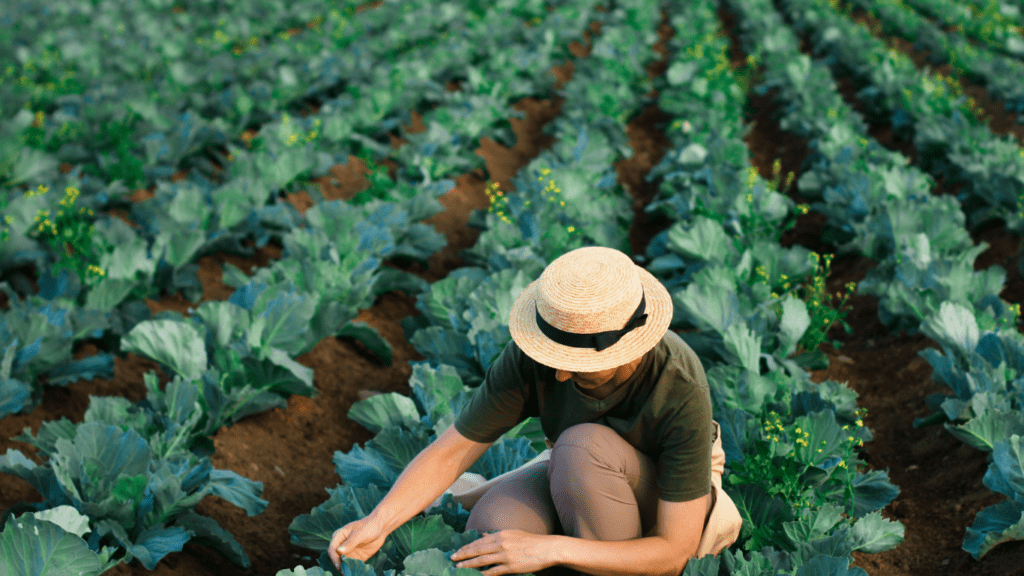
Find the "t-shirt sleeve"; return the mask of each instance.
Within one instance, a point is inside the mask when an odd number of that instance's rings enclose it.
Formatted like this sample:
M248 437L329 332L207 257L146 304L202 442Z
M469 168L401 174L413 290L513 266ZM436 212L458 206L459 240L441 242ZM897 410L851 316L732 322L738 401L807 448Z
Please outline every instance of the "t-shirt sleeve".
M667 425L659 462L659 478L660 499L671 502L689 501L709 494L711 490L711 455L713 428L710 395L706 381L699 378L685 402L680 404L673 415L666 419Z
M469 401L455 418L455 429L465 437L476 442L493 442L526 418L525 412L525 386L526 378L533 378L532 372L525 361L528 357L518 348L514 341L510 341L488 369L482 384L474 390Z

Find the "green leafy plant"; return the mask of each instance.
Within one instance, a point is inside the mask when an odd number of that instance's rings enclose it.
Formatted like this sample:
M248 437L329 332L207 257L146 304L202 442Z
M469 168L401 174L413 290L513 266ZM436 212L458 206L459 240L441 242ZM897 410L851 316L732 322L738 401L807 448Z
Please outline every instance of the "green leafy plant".
M54 267L54 273L64 269L77 275L84 285L93 284L104 276L105 272L98 265L98 260L93 249L93 226L90 218L94 215L91 209L82 207L75 211L74 206L80 191L73 187L67 187L57 210L38 210L34 225L29 232L30 237L49 245L59 258ZM43 194L47 192L47 187L40 185L36 192L28 194Z
M776 160L773 166L774 176L769 185L758 185L759 173L753 165L747 168L746 194L731 207L738 213L737 218L746 237L771 239L777 244L783 234L795 227L797 215L793 213L786 213L783 218L771 218L773 212L766 209L773 203L773 196L778 198L781 181L781 160ZM723 224L729 216L726 212L730 207L708 207L700 196L695 196L694 201L695 206L691 211L693 216L704 216ZM731 240L738 253L742 253L748 241L739 236L734 236ZM800 204L795 207L800 214L807 214L810 205ZM792 182L795 173L790 172L782 188L788 188Z
M748 233L765 234L765 237L770 237L777 243L782 235L792 229L796 223L797 214L791 214L786 217L784 224L766 219L762 210L750 210L748 214L741 214L739 218L744 231ZM755 167L751 166L748 170L747 188L752 191L747 193L746 198L747 202L753 202L753 196L752 192L759 176ZM775 192L779 192L781 161L777 158L773 165L773 179L768 189ZM805 203L796 207L798 212L805 214L809 208ZM787 177L785 187L789 187L795 174L791 171Z
M762 487L769 496L780 496L797 511L821 506L840 494L845 508L852 511L854 498L853 483L857 467L863 464L853 452L864 443L859 431L863 426L862 416L867 410L862 408L857 413L859 417L853 430L846 424L840 429L831 410L784 420L775 410L762 415L760 437L752 443L742 461L731 464L729 482L734 485L756 484Z
M390 176L387 167L373 162L373 153L364 147L358 157L367 166L369 173L365 175L370 184L368 188L355 194L347 203L361 207L375 199L385 201L395 201L399 198L395 195L396 190L402 190Z
M57 49L46 49L38 58L28 61L19 69L13 64L6 67L0 75L0 85L10 82L16 87L15 94L24 98L25 106L30 109L39 110L54 106L54 100L60 96L70 94L83 94L86 90L85 85L74 78L77 73L74 63L63 61Z
M22 138L25 146L53 153L58 152L63 144L78 142L84 135L84 125L81 121L65 122L59 128L52 131L48 138L48 130L45 124L46 112L38 109L35 113L33 123L22 132Z
M497 182L489 181L486 191L489 201L488 214L492 214L503 223L522 226L523 222L515 215L518 211L522 217L523 212L530 211L534 214L545 231L542 235L546 245L552 244L562 250L569 251L583 246L585 242L585 233L572 224L564 224L568 217L560 211L544 210L545 205L557 203L561 209L567 205L560 195L562 191L552 178L546 186L532 195L533 200L523 200L519 209L510 205L509 198ZM537 180L541 182L552 172L549 168L542 168ZM540 202L543 206L530 208L534 199ZM493 226L499 226L498 221L493 221Z
M125 558L111 559L117 551L117 547L105 546L100 550L91 550L84 536L93 531L88 518L69 505L62 505L36 512L27 512L17 516L11 516L0 533L0 550L5 551L0 560L0 567L8 574L22 574L25 566L37 566L56 565L62 566L80 576L98 576L123 562Z
M182 550L186 542L194 538L224 555L239 567L248 568L250 563L241 545L213 519L197 513L194 508L206 495L215 495L241 508L251 517L264 512L269 502L261 498L264 485L227 470L214 469L211 459L180 451L164 459L154 453L149 440L128 426L103 423L94 411L81 424L74 424L65 418L44 422L36 436L27 431L15 439L33 445L46 460L40 466L13 448L0 456L0 471L25 479L43 495L42 502L17 504L3 513L5 518L28 511L40 511L69 504L88 519L93 534L90 543L125 551L119 561L129 562L137 558L147 570L152 570L165 555ZM32 550L20 547L3 550L12 553L14 562L23 566L29 565ZM16 527L15 533L6 537L16 541L27 528ZM56 554L53 561L65 566L61 554Z
M805 282L795 287L796 294L805 302L811 322L798 344L806 351L814 352L822 342L828 340L827 334L832 325L839 321L847 334L852 333L852 328L844 319L853 308L846 303L856 286L854 282L846 283L847 294L836 293L835 298L841 297L838 308L832 307L834 297L827 293L826 281L833 255L828 253L824 257L824 266L821 265L821 256L813 251L808 257L815 262L816 270L809 284ZM772 296L777 298L790 291L791 281L786 275L782 274L776 285L772 285ZM762 277L761 283L770 284L769 280L765 275L764 269L760 267L754 272ZM782 304L777 302L771 306L781 318ZM839 349L843 344L836 340L831 340L832 347Z
M103 121L102 126L102 134L99 138L113 148L117 162L100 163L106 173L105 177L111 180L122 180L130 188L134 188L146 180L143 168L143 160L131 151L136 147L134 140L134 124L141 117L135 112L130 110L122 120ZM100 177L99 171L93 166L88 165L82 170Z
M732 75L735 79L735 83L739 86L743 94L749 93L752 87L761 84L763 80L763 74L759 59L756 55L752 54L747 56L746 65L738 69L732 70Z

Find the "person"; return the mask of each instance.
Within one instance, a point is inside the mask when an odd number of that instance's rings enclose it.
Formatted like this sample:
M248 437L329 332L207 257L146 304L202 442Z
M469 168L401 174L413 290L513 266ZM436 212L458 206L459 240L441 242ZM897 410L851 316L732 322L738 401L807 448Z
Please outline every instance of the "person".
M709 386L700 361L682 338L668 329L673 313L672 299L660 281L620 251L602 247L583 247L558 256L515 300L509 316L511 340L488 368L483 382L446 432L416 456L372 513L337 530L332 536L328 554L337 567L342 555L365 560L381 548L387 535L448 491L471 513L466 528L488 533L452 553L452 560L490 576L529 573L559 565L585 574L679 575L691 557L717 553L737 540L741 524L739 512L720 486L724 462L718 424L712 420ZM448 489L502 435L529 416L539 416L548 449L525 465L476 486Z

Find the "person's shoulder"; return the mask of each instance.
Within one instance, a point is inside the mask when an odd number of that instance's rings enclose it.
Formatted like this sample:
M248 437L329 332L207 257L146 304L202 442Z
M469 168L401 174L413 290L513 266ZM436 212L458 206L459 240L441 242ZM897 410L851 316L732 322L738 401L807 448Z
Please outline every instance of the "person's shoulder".
M688 379L695 376L698 371L703 371L703 367L698 356L682 337L673 331L667 330L658 346L662 359L663 366L671 372L683 375Z
M499 355L500 363L504 369L519 371L534 371L543 368L539 363L523 351L521 347L513 340L510 339Z
M692 349L679 334L671 330L667 330L658 345L663 349L666 355L671 356L695 356L695 352Z
M519 365L524 363L535 362L531 357L529 357L515 341L510 339L503 350L503 353L509 355L510 358L514 359L515 363Z

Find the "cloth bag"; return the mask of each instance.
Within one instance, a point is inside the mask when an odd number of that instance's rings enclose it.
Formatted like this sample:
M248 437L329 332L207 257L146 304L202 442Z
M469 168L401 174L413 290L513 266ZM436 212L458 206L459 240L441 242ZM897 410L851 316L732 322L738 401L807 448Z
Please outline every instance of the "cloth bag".
M716 555L737 540L742 526L742 519L736 506L729 496L722 488L722 475L724 471L725 457L720 435L720 426L716 421L712 421L714 428L714 439L711 456L712 466L712 508L707 518L699 545L694 557L699 558L708 554ZM467 472L460 476L445 493L452 494L454 500L469 511L491 486L508 476L528 466L551 459L550 454L553 443L545 438L548 448L531 460L519 467L488 480L479 474ZM440 504L443 494L423 511L426 513Z

